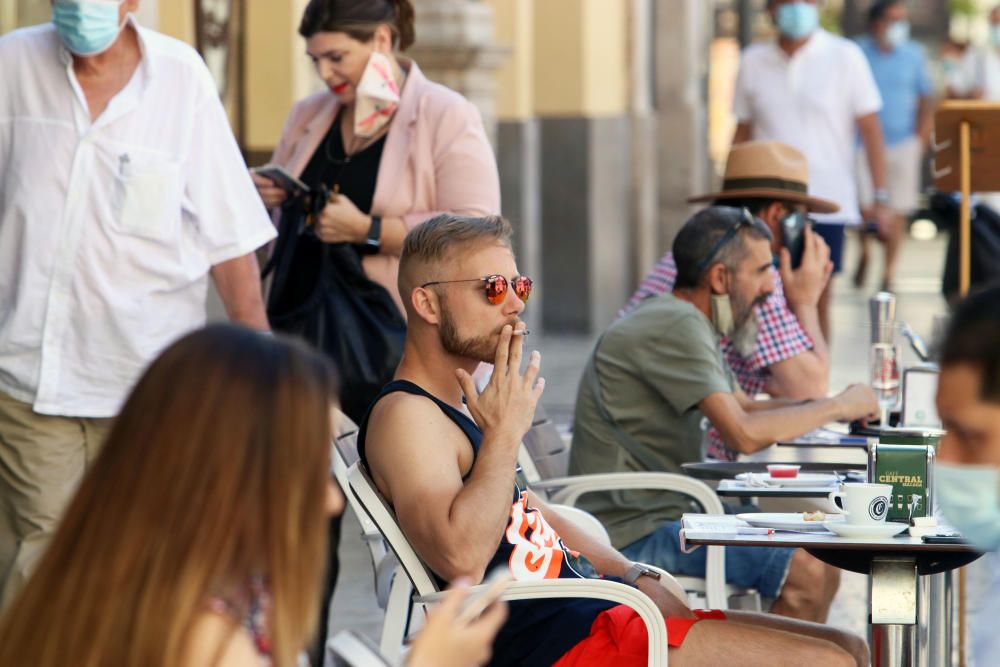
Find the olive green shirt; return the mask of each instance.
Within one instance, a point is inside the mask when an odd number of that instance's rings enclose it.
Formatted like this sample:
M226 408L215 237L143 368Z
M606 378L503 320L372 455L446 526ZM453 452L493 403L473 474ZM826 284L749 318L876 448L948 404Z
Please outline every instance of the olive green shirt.
M666 293L642 302L637 309L611 326L598 342L586 366L577 396L570 461L570 474L648 471L682 473L681 464L702 460L702 414L697 405L711 393L733 393L736 380L722 356L716 331L707 317L690 304ZM581 498L580 507L596 515L605 525L616 548L624 547L649 534L665 522L679 519L682 513L691 510L691 502L684 496L658 491L632 490L590 494Z

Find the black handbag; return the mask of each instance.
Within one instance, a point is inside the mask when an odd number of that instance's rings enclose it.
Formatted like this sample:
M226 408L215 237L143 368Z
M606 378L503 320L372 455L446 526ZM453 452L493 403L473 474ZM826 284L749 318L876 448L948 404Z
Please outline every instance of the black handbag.
M383 386L391 380L402 356L406 330L406 322L388 291L365 274L358 249L349 243L327 244L316 238L305 224L309 198L300 196L287 201L282 210L282 220L273 254L263 273L275 272L267 304L267 314L273 330L303 338L329 356L337 366L341 383L341 410L356 423L360 423L368 408Z

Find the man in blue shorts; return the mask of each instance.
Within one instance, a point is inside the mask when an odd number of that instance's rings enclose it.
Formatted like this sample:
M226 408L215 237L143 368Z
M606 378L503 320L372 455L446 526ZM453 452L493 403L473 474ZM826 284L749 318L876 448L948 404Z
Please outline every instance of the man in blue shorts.
M715 205L698 213L683 226L672 246L678 273L673 291L646 300L604 332L585 368L576 401L570 468L572 474L636 471L682 473L682 464L702 460L702 419L708 417L728 448L747 455L834 421L867 417L878 410L872 389L856 384L834 397L803 401L785 399L753 400L740 389L718 346L721 334L738 341L754 330L754 307L768 298L774 289L770 230L746 210ZM681 574L705 577L704 549L682 555L677 539L682 513L694 510L688 498L655 490L587 494L579 505L597 516L609 531L613 544L627 556ZM726 548L726 580L775 600L772 613L824 623L839 582L838 571L801 550Z

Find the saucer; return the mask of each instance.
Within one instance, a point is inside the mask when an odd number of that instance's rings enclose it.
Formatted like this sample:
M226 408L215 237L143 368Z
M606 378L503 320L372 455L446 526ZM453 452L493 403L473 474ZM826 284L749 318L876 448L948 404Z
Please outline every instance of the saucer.
M806 521L801 513L747 513L735 515L739 518L754 527L761 527L779 530L785 530L811 532L825 532L825 521ZM830 522L843 523L844 519L842 515L828 515Z
M851 524L841 521L827 521L822 524L832 532L842 537L851 538L871 538L875 539L892 537L907 530L909 525L900 523L890 522L874 524Z

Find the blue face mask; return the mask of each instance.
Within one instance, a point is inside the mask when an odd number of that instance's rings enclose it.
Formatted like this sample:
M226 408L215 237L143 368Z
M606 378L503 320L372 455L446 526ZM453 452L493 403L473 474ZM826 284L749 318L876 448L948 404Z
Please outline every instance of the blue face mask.
M777 26L782 35L792 39L801 39L812 33L819 25L818 7L814 4L801 2L782 4L778 9L776 17Z
M1000 551L1000 470L992 466L955 465L937 463L934 470L935 478L936 500L945 516L971 544L984 551Z
M888 28L886 34L886 38L888 42L892 47L897 48L908 42L910 38L910 25L908 21L900 20L892 23Z
M108 49L117 38L123 26L119 21L119 10L120 2L116 0L56 0L53 6L52 21L60 38L68 49L73 53L80 56L89 56L98 54Z

